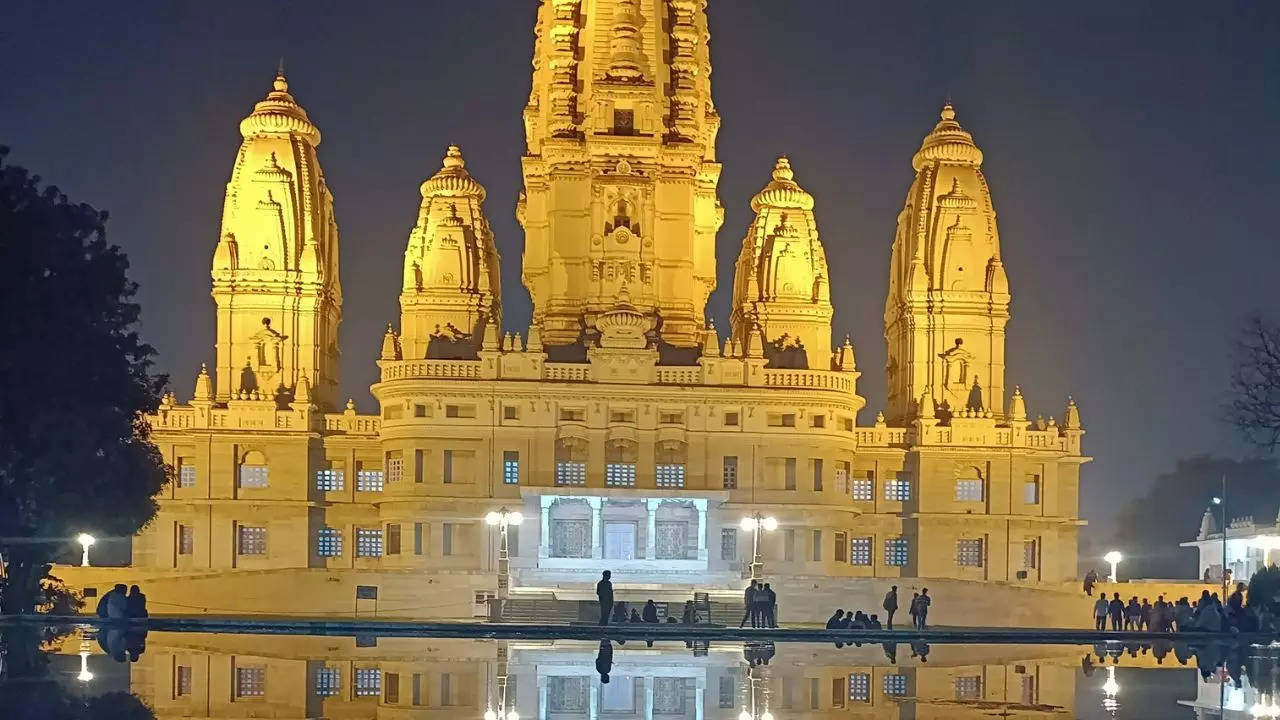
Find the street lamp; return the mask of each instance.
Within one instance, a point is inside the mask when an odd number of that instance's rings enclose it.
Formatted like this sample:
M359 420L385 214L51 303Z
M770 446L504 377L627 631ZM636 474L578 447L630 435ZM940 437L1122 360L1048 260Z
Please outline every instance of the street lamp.
M1113 717L1115 717L1119 708L1119 704L1117 698L1120 688L1115 678L1115 666L1106 666L1107 678L1101 688L1103 692L1104 696L1102 703L1103 708Z
M743 530L753 533L753 544L751 568L751 580L757 580L761 578L763 565L760 547L760 530L769 531L776 530L778 525L776 518L769 516L765 516L760 512L756 512L752 516L743 518L740 525Z
M82 566L86 567L90 566L89 555L89 547L96 543L96 538L86 533L80 533L76 539L82 546Z
M510 577L508 547L508 527L521 525L524 519L522 513L518 511L509 511L504 507L497 511L490 511L485 517L486 524L490 526L498 526L500 534L500 540L498 558L498 595L496 599L497 610L491 619L502 621L505 603L509 595ZM508 717L504 720L513 720Z
M1103 556L1103 560L1110 564L1111 568L1109 580L1113 583L1118 582L1118 564L1122 561L1123 557L1119 551L1113 550L1108 552Z
M1223 589L1222 597L1226 599L1228 586L1227 573L1227 543L1229 528L1227 509L1227 483L1225 473L1221 481L1221 495L1212 498L1212 504L1221 506L1222 544L1222 555L1221 578Z

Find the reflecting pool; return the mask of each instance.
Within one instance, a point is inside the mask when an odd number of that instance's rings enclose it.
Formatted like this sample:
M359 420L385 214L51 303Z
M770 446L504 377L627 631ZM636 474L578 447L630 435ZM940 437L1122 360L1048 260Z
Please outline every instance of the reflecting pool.
M6 631L0 697L1 718L473 718L477 720L775 720L828 718L927 719L1009 718L1276 718L1277 649L1269 647L1193 646L1163 642L1087 646L894 643L834 644L658 640L654 641L522 640L133 631L84 628L39 636Z

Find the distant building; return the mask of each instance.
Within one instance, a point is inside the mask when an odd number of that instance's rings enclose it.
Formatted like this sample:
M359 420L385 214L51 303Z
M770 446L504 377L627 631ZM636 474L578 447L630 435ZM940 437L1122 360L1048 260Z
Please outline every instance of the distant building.
M700 589L738 599L752 563L755 513L778 521L758 538L766 576L823 590L805 595L822 613L857 586L878 597L898 577L956 581L974 590L975 607L984 607L988 583L1057 588L1076 576L1083 424L1073 401L1057 418L1030 420L1022 392L1005 383L1005 332L1011 297L982 153L948 103L911 161L916 174L896 222L884 315L889 393L886 410L862 425L853 343L833 334L830 290L848 271L828 266L812 195L799 185L789 159L780 156L759 194L735 264L727 335L706 319L707 298L717 286L716 238L722 224L708 25L704 2L544 1L537 12L531 94L522 116L527 146L516 212L525 234L521 276L534 304L532 323L523 334L503 328L498 250L484 208L486 193L455 146L420 190L421 202L404 254L398 326L388 326L379 353L378 414L365 416L339 398L340 247L334 202L316 154L321 132L290 93L284 74L243 122L211 269L217 322L213 371L201 370L189 402L168 395L150 423L177 480L163 492L159 517L137 538L133 559L157 611L279 612L282 598L295 598L311 611L438 616L469 615L499 589L498 533L482 519L503 507L527 519L509 532L511 597L556 602L590 599L601 569L612 569L620 598L651 596L675 602ZM470 88L443 80L441 102L463 102ZM389 292L387 278L368 278L360 290ZM809 611L794 596L782 616Z
M1252 516L1236 518L1230 522L1226 535L1226 567L1235 581L1247 582L1259 569L1275 563L1277 558L1272 551L1280 548L1280 514L1270 525L1258 525ZM1224 533L1217 528L1214 511L1210 508L1206 510L1202 518L1200 530L1195 540L1181 543L1181 547L1193 547L1199 550L1199 562L1198 577L1212 582L1221 582L1223 578L1223 548Z

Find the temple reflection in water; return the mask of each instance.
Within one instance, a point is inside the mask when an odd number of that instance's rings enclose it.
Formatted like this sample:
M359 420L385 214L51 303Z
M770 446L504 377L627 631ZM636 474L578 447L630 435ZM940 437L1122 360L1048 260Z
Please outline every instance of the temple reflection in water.
M153 709L157 718L314 718L482 718L516 720L577 718L725 720L839 716L874 718L986 718L1005 711L1015 717L1074 717L1081 652L1077 647L947 646L897 643L836 647L830 645L659 641L648 647L644 641L605 644L592 641L527 641L367 637L279 636L152 632L143 654L128 667L127 688ZM104 680L116 664L95 649L87 667ZM62 654L73 655L91 644L72 638L63 643ZM62 665L73 680L73 662Z

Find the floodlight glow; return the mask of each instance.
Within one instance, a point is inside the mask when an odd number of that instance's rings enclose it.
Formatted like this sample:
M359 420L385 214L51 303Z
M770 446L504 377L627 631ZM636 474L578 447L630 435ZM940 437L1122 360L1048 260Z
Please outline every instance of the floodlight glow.
M767 710L760 716L761 720L774 720L772 713Z
M767 517L763 519L763 526L766 531L771 531L776 530L778 524L777 520L773 517Z
M520 720L520 715L514 710L509 712L506 716L506 720Z
M744 517L740 524L741 528L745 531L750 531L755 529L756 525L756 519L748 517Z
M497 713L491 709L486 711L484 714L484 720L497 720Z
M77 536L77 540L81 545L88 546L94 545L97 539L93 536L86 533L81 533Z
M524 517L522 513L518 511L515 511L508 514L507 519L509 524L514 525L518 525L522 524Z
M77 676L77 679L82 682L89 682L94 678L94 674L88 670L87 660L90 653L82 651L79 654L81 662L81 669Z
M486 524L492 526L497 525L501 521L501 517L499 513L495 511L492 511L486 514L485 519Z
M1220 505L1222 502L1222 498L1216 496L1212 498L1212 503L1215 505Z
M1123 557L1121 553L1113 550L1105 554L1103 558L1107 563L1116 564L1122 561Z
M1107 666L1108 676L1102 687L1103 692L1110 697L1115 697L1120 692L1120 687L1115 679L1115 668L1111 666Z
M752 720L750 713L744 710L738 715L738 720Z

